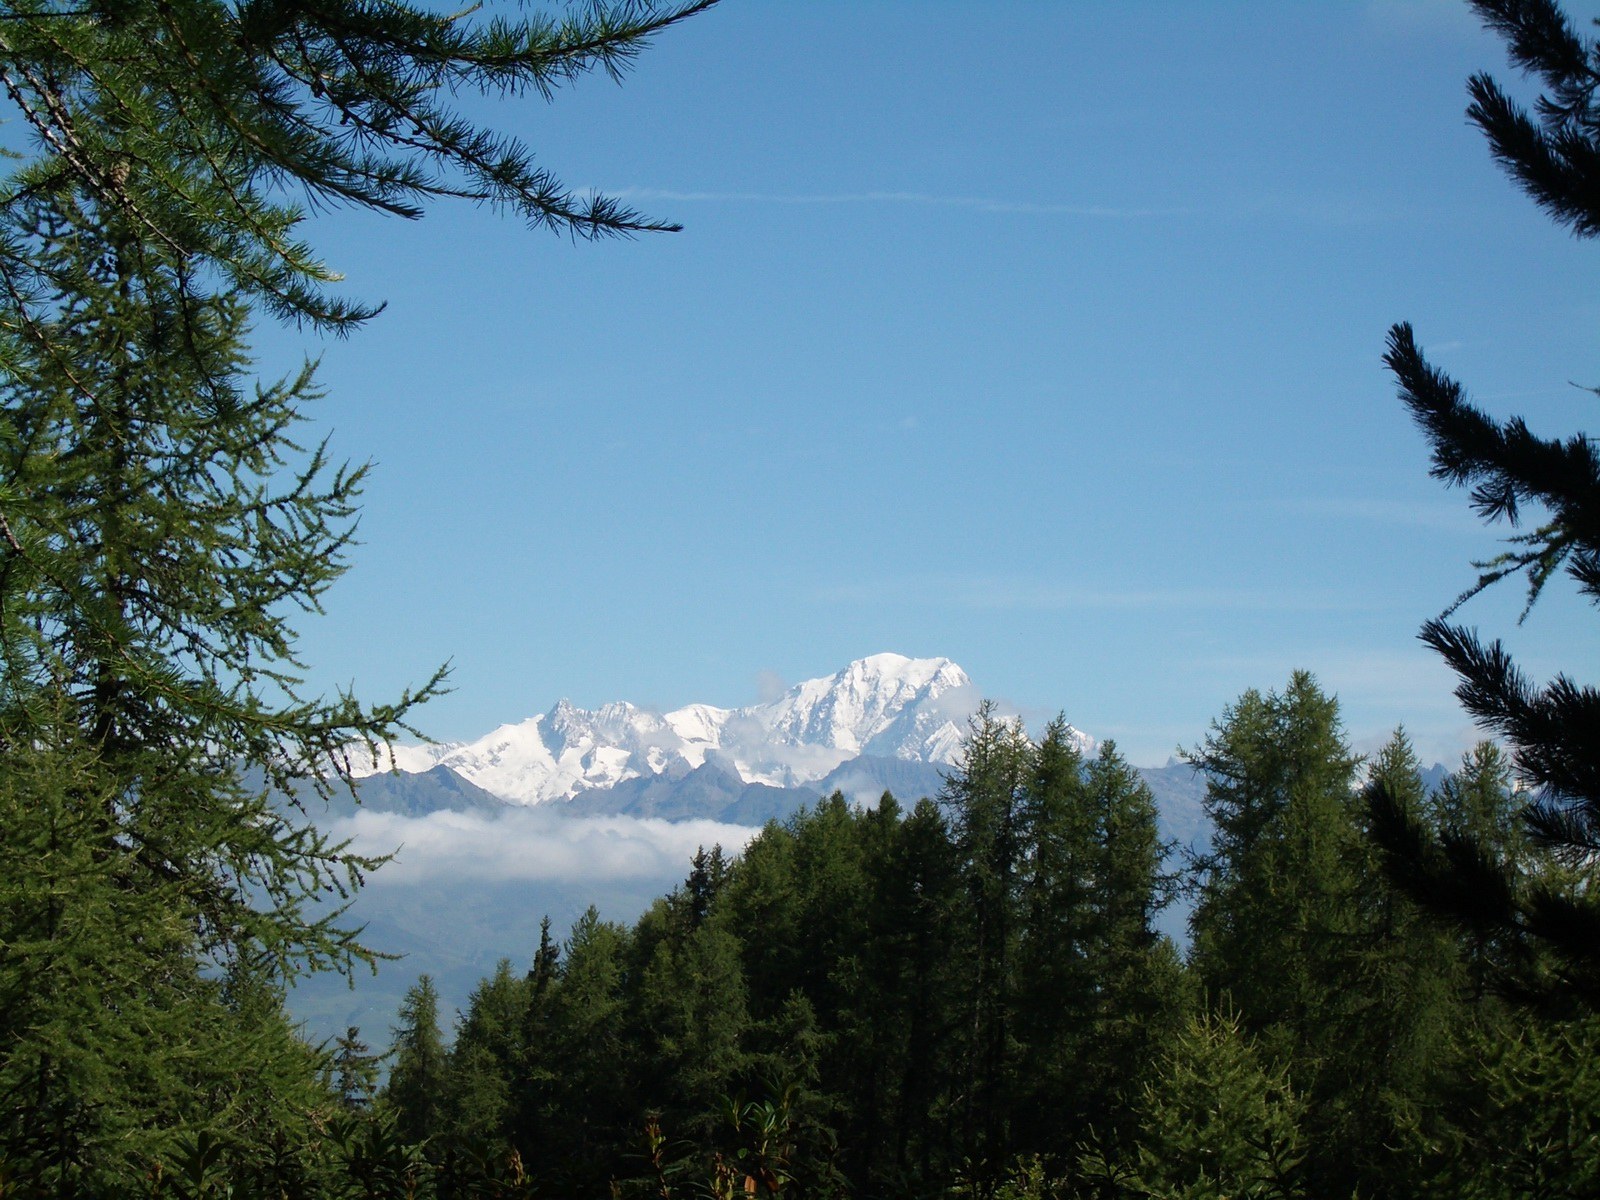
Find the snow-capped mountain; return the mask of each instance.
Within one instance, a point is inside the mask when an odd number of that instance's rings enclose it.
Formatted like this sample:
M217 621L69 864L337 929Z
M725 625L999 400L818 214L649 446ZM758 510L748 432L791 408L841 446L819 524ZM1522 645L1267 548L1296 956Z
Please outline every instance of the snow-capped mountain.
M442 766L497 797L519 804L538 804L669 772L680 775L711 763L747 784L789 788L819 781L849 761L863 757L945 765L956 763L968 719L980 699L964 670L946 658L915 659L888 653L857 660L834 675L800 683L773 702L731 710L697 703L662 715L619 701L590 712L563 700L543 715L502 727L471 743L393 747L395 766L412 774ZM387 761L368 765L364 775L387 769Z

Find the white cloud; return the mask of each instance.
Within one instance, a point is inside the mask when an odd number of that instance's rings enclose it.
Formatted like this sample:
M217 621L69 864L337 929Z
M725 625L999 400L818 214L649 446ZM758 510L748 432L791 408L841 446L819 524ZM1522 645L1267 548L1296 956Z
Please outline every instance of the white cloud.
M373 877L377 886L405 886L468 877L487 882L528 881L571 883L580 882L661 881L668 886L683 876L697 848L720 844L731 853L742 849L759 830L707 820L676 822L620 816L573 817L539 806L511 809L489 816L474 813L438 812L420 818L364 810L333 823L327 831L336 838L350 838L357 852L376 855L394 852L396 858Z

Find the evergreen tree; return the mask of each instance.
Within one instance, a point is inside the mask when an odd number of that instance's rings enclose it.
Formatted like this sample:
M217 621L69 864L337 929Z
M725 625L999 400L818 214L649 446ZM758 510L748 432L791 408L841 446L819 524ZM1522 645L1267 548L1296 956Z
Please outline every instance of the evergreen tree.
M741 1090L744 1061L743 1041L749 1023L737 939L720 927L703 924L684 937L659 941L637 985L638 1044L651 1065L645 1092L670 1126L686 1135L706 1133L720 1100Z
M437 1129L446 1079L447 1054L439 1026L438 994L430 975L422 974L401 1000L392 1046L393 1064L383 1098L387 1107L395 1112L397 1132L410 1143L422 1143Z
M868 911L875 923L866 960L866 975L877 985L870 998L879 1021L879 1053L886 1078L880 1091L885 1144L878 1162L881 1177L906 1183L935 1179L956 1157L954 1101L959 1041L966 1015L959 1009L970 933L962 919L965 909L960 862L951 831L938 805L925 797L895 826L892 841L873 880L873 900Z
M216 276L277 314L330 327L348 327L375 311L328 298L323 286L336 278L297 235L305 200L310 206L353 205L414 218L438 197L459 197L514 213L530 225L590 236L665 228L604 197L575 195L534 162L530 150L468 118L457 99L465 94L550 96L563 85L594 69L616 76L656 32L706 7L711 0L662 5L609 0L556 16L451 12L420 3L359 4L346 0L149 0L85 6L60 0L23 0L9 5L0 38L0 84L32 137L35 151L6 185L5 198L72 191L124 222L141 244L193 264L179 285L185 292ZM27 231L0 232L0 320L14 329L40 320L33 293L52 278Z
M1580 433L1564 439L1539 437L1520 416L1501 420L1469 402L1464 387L1428 363L1408 324L1392 329L1385 361L1399 382L1400 394L1432 446L1432 474L1450 485L1470 487L1473 507L1485 520L1520 527L1527 508L1541 512L1536 527L1511 535L1509 550L1480 566L1480 576L1447 613L1423 626L1422 637L1461 678L1456 694L1481 725L1509 742L1519 771L1534 791L1526 822L1546 859L1591 861L1600 840L1600 692L1561 674L1541 689L1523 676L1499 641L1483 644L1476 632L1449 622L1450 612L1483 588L1515 574L1526 574L1530 608L1548 582L1564 570L1592 602L1600 602L1600 454L1593 439ZM1508 983L1523 990L1600 1003L1600 892L1539 876L1519 887L1514 866L1471 833L1429 831L1380 786L1370 794L1375 833L1386 849L1395 877L1421 900L1477 929L1495 928L1504 942L1519 944L1522 967L1509 974ZM1485 74L1471 78L1468 116L1485 134L1495 157L1548 213L1586 239L1600 232L1600 42L1581 40L1553 0L1473 0L1480 18L1505 38L1513 63L1542 80L1545 90L1532 117ZM1554 954L1554 979L1545 978L1541 963Z
M249 1037L250 1021L281 1026L281 984L299 972L370 956L319 898L346 893L372 865L268 801L264 786L306 776L322 782L334 748L402 728L404 709L431 689L370 710L345 695L329 701L299 696L289 609L311 609L339 571L360 471L329 470L321 452L304 453L291 440L299 402L311 392L309 372L268 387L245 383L243 302L229 292L201 297L178 282L186 266L139 242L124 224L66 195L19 200L2 219L26 225L60 282L48 330L0 331L7 359L0 377L0 507L10 511L0 543L0 738L16 792L0 813L0 842L51 848L43 859L17 872L0 915L0 985L28 993L28 1001L0 1012L0 1073L34 1064L28 1106L57 1113L55 1158L101 1171L142 1147L143 1133L107 1142L95 1130L184 1126L242 1137L243 1112L225 1104L186 1113L176 1101L151 1102L142 1064L166 1058L208 1072L231 1059L234 1074L299 1062L307 1071L298 1105L308 1104L316 1063ZM138 1039L110 1035L99 983L78 971L92 954L120 979L117 1004ZM92 1037L65 1056L103 1078L92 1092L43 1047L54 1031ZM214 978L261 978L260 1003L229 1017ZM207 1086L179 1075L161 1085L174 1096ZM87 1123L59 1116L88 1102L97 1115Z
M1590 1196L1600 1175L1600 1018L1591 1015L1563 1023L1527 1022L1518 1027L1475 1027L1463 1031L1461 1053L1472 1069L1462 1073L1453 1093L1441 1098L1458 1115L1454 1124L1428 1143L1426 1186L1432 1194L1467 1200L1496 1200L1510 1196Z
M96 755L77 744L12 749L0 779L0 1152L6 1183L20 1194L113 1194L177 1151L182 1131L204 1132L249 1149L305 1135L318 1110L332 1107L314 1053L296 1038L281 1010L279 994L247 987L242 963L221 977L196 957L183 889L171 882L130 890L127 880L139 876L133 847L108 847L99 835L100 801L113 792Z
M65 285L52 297L57 316L44 338L13 337L11 372L0 378L0 493L13 496L11 534L0 546L4 636L0 643L0 742L12 749L58 738L76 738L96 755L115 792L101 804L101 841L130 845L141 881L182 880L202 952L219 958L265 950L286 978L307 967L347 962L361 950L333 917L309 915L307 900L353 886L373 862L350 855L266 802L263 783L288 791L300 780L327 791L329 769L351 742L371 743L403 728L406 710L435 690L436 680L390 705L367 708L345 694L330 700L301 695L290 610L316 611L322 594L342 572L363 469L331 468L320 446L307 453L292 439L302 403L316 396L309 371L264 387L245 379L245 309L234 293L196 299L178 283L187 266L167 261L89 208L21 205Z
M361 1039L359 1027L352 1025L335 1041L333 1062L335 1095L346 1109L357 1113L367 1111L377 1090L380 1056L372 1054L368 1045Z
M940 799L950 811L965 878L972 953L966 1000L966 1056L962 1120L964 1152L996 1177L1003 1167L1014 1104L1016 965L1017 940L1020 933L1019 899L1023 878L1025 835L1023 796L1034 750L1019 721L1004 722L986 702L971 721L959 768L948 779Z
M1175 946L1154 927L1155 919L1171 898L1171 880L1163 873L1167 847L1159 837L1156 804L1152 793L1109 741L1086 766L1085 791L1094 826L1094 852L1091 862L1089 910L1092 916L1087 952L1092 981L1087 1040L1079 1084L1079 1110L1085 1123L1108 1136L1120 1132L1129 1108L1184 1013L1187 988Z
M467 122L452 106L460 90L548 89L593 67L615 71L656 31L702 6L595 5L569 20L479 20L417 6L179 0L84 6L29 0L8 6L0 33L0 84L35 143L0 191L0 739L8 764L0 843L44 851L0 881L0 992L17 1000L0 1013L0 1084L9 1096L0 1142L10 1172L87 1190L167 1146L221 1137L239 1153L318 1125L320 1062L286 1033L281 986L300 972L371 958L335 910L372 866L266 795L343 786L352 745L376 753L438 679L384 706L302 694L292 617L310 611L342 569L364 469L332 466L323 448L294 441L303 407L317 396L309 368L275 384L250 381L245 339L250 308L344 329L368 313L324 293L333 277L296 238L298 196L418 216L431 198L451 194L514 209L530 222L589 235L659 227L605 200L574 200L519 147ZM252 1099L218 1081L225 1070L262 1079Z
M1355 787L1356 762L1343 742L1336 703L1300 672L1281 695L1249 692L1229 710L1194 759L1208 774L1208 807L1218 825L1214 852L1204 863L1192 956L1201 984L1236 1016L1274 1065L1283 1067L1304 1102L1307 1153L1301 1176L1313 1194L1345 1195L1418 1185L1406 1147L1439 1124L1436 1097L1454 1062L1455 1041L1474 1019L1461 997L1453 942L1386 883L1371 852ZM1424 804L1417 761L1402 733L1378 753L1371 775L1412 807Z
M1399 1149L1418 1136L1432 1136L1444 1119L1435 1101L1453 1066L1460 1037L1477 1018L1461 984L1455 940L1386 881L1368 837L1352 843L1352 861L1358 882L1352 898L1358 919L1344 964L1339 1003L1330 1006L1321 1040L1323 1065L1313 1102L1319 1106L1315 1125L1347 1149L1345 1158L1370 1188L1382 1185L1398 1189L1421 1186L1410 1173L1414 1156ZM1380 782L1409 807L1427 808L1419 762L1403 730L1398 730L1372 760L1367 780Z
M1511 763L1504 752L1492 742L1481 742L1464 756L1461 766L1447 778L1424 811L1428 823L1457 845L1474 844L1498 865L1497 875L1515 892L1522 891L1529 864L1529 834L1520 817L1524 802L1516 794ZM1527 946L1496 921L1480 920L1460 925L1461 949L1467 973L1466 991L1478 1002L1507 979L1516 976L1526 978L1536 967L1525 958Z
M1206 811L1216 826L1212 851L1202 862L1199 900L1192 918L1192 959L1207 990L1236 1009L1248 1030L1283 1029L1292 1043L1307 1045L1325 1018L1333 994L1328 985L1340 955L1349 952L1355 919L1351 903L1356 883L1350 856L1356 833L1350 808L1356 763L1344 742L1336 701L1324 695L1308 673L1298 671L1282 694L1248 691L1225 712L1204 743L1186 757L1207 775Z
M1140 1105L1140 1133L1134 1194L1173 1200L1223 1200L1233 1198L1284 1200L1307 1195L1301 1173L1305 1139L1300 1127L1305 1105L1282 1070L1260 1053L1234 1017L1222 1015L1193 1020L1177 1041Z
M478 1154L501 1154L509 1148L506 1140L531 990L528 980L513 976L509 959L501 959L493 975L479 983L472 992L450 1048L443 1094L443 1109L435 1134L448 1138L454 1148L470 1150Z
M1324 695L1310 675L1300 671L1281 694L1248 692L1228 710L1200 749L1189 756L1207 775L1207 808L1216 825L1213 853L1204 859L1190 955L1202 988L1240 1021L1275 1067L1282 1066L1307 1105L1310 1156L1305 1173L1317 1194L1345 1195L1393 1170L1388 1133L1395 1123L1388 1093L1394 1056L1413 1009L1388 1009L1372 985L1398 967L1412 946L1383 924L1374 902L1378 881L1367 872L1354 788L1356 763L1344 741L1336 701Z
M512 1135L524 1163L559 1194L588 1194L604 1191L628 1153L634 1149L648 1102L639 1093L636 1067L640 1057L629 1033L627 979L631 945L627 930L603 920L592 906L575 922L561 953L561 970L549 993L544 1042L526 1047L532 1091L518 1105L524 1117Z

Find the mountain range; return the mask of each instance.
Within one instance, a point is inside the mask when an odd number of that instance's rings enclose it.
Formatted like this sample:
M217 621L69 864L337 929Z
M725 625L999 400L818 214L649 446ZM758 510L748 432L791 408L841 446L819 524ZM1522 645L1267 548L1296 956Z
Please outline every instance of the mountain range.
M628 921L685 876L692 847L701 837L737 849L753 827L813 804L836 790L868 805L888 790L908 808L923 796L938 796L961 755L961 743L981 696L964 671L948 659L879 654L854 662L832 675L803 682L767 703L731 709L698 704L663 713L619 701L589 712L563 700L542 714L461 743L395 746L358 772L359 806L339 788L327 813L335 838L356 837L363 852L399 855L357 895L349 920L366 927L369 943L404 958L352 993L340 976L314 976L295 987L293 1009L317 1038L332 1038L353 1025L382 1029L418 972L432 974L450 1010L504 954L527 956L546 914L561 931L593 903L610 919ZM1206 849L1211 829L1204 812L1205 780L1188 763L1138 768L1156 798L1161 837L1181 849ZM1189 905L1182 901L1162 913L1162 928L1181 940ZM1093 753L1095 739L1074 730L1081 749ZM1431 785L1445 773L1438 765L1425 776Z
M978 710L980 695L963 669L947 658L913 658L886 653L856 660L832 675L799 683L772 701L736 709L695 703L663 714L622 701L586 711L563 699L541 715L503 726L471 742L393 746L357 767L364 805L413 815L438 808L481 808L495 804L556 806L575 815L622 814L676 819L709 818L757 825L837 790L869 803L888 790L909 801L939 792L945 772L958 763L968 720ZM1072 731L1086 750L1093 739Z

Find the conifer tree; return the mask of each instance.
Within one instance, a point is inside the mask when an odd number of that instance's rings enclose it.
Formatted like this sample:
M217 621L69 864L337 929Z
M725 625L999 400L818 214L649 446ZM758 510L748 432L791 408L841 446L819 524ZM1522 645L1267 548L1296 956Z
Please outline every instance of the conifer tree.
M1281 1025L1302 1045L1324 1018L1332 960L1350 941L1355 878L1349 860L1355 833L1350 806L1356 763L1345 744L1336 701L1324 695L1308 672L1296 672L1283 694L1249 691L1225 711L1204 743L1187 757L1207 776L1206 810L1216 826L1212 853L1203 860L1199 900L1192 919L1193 958L1203 985L1232 1005L1251 1032Z
M629 1035L627 984L630 940L627 930L603 920L592 906L575 922L562 949L559 977L551 986L544 1043L528 1047L534 1088L521 1105L528 1118L513 1134L524 1161L562 1195L604 1191L637 1136L643 1114L635 1071L639 1057Z
M1094 853L1090 861L1090 935L1086 947L1090 978L1088 1036L1079 1084L1079 1105L1085 1121L1104 1134L1118 1133L1127 1120L1127 1110L1180 1021L1187 990L1175 946L1154 927L1157 916L1171 899L1172 882L1165 872L1166 846L1159 837L1156 804L1152 793L1111 742L1105 742L1085 768L1085 793L1094 828Z
M597 4L565 21L442 14L424 5L177 0L89 5L23 0L0 20L0 89L35 141L0 190L0 745L9 766L0 843L44 851L0 884L0 990L18 1000L0 1014L0 1086L27 1092L0 1130L11 1173L26 1155L65 1189L106 1176L183 1131L244 1146L262 1130L286 1127L329 1099L309 1050L289 1053L281 985L301 972L371 958L336 910L372 865L267 798L269 789L322 791L345 784L351 746L375 747L405 729L408 708L436 690L437 677L386 705L302 693L293 622L342 571L364 469L333 465L322 446L295 441L304 406L317 397L310 367L275 384L252 381L245 339L252 310L346 330L371 312L326 294L332 276L298 238L299 204L347 203L415 217L436 197L455 196L516 210L527 222L590 236L663 228L602 198L572 197L521 148L459 115L460 91L548 91L591 68L615 72L657 31L706 5ZM212 1079L218 1070L262 1074L266 1111ZM96 963L117 989L115 1006L97 1003Z
M335 1074L334 1089L340 1103L351 1112L365 1112L370 1106L377 1089L380 1059L361 1038L359 1027L351 1024L335 1042L333 1064Z
M391 1049L393 1064L383 1096L386 1106L396 1114L398 1131L410 1143L421 1143L433 1133L438 1124L445 1084L447 1054L439 1026L438 993L430 975L424 973L405 994L400 1006Z
M1098 964L1095 960L1098 832L1080 751L1061 716L1051 722L1033 752L1021 792L1020 871L1014 1037L1027 1064L1016 1079L1018 1144L1037 1151L1043 1138L1062 1138L1069 1145L1081 1135L1090 1080L1099 1062L1092 1032Z
M352 856L266 803L264 783L288 791L301 780L325 790L346 746L404 729L404 713L438 686L435 679L391 705L366 708L349 695L326 699L302 696L290 611L316 611L323 591L342 573L363 469L331 466L320 446L304 449L293 440L302 404L316 396L309 368L276 384L258 385L245 375L245 308L235 293L196 297L178 284L184 265L167 261L91 208L29 204L20 207L64 285L52 298L56 316L44 335L11 338L11 372L0 377L0 495L12 496L10 537L0 542L0 740L14 750L58 737L80 740L107 773L115 794L102 805L102 837L131 845L143 877L183 880L202 952L224 959L238 952L266 951L286 976L360 952L331 918L308 914L308 898L351 886L372 863Z
M73 965L92 952L120 976L119 1001L143 1036L136 1042L107 1034L98 1020L75 1026L96 1039L78 1050L101 1057L94 1123L57 1140L76 1160L95 1161L99 1127L199 1124L232 1138L235 1110L219 1104L208 1115L152 1101L141 1086L143 1060L274 1068L240 1054L211 978L260 978L259 1002L232 1018L241 1036L253 1022L282 1022L280 985L306 969L348 965L367 954L320 897L348 892L372 864L268 801L265 787L304 778L324 788L337 749L403 727L403 710L431 689L378 708L299 695L291 611L311 608L338 573L361 471L331 469L320 451L293 442L299 404L313 393L309 370L273 385L246 379L245 306L236 293L201 294L179 282L185 265L140 242L123 223L68 193L18 200L0 220L27 229L57 282L47 327L0 332L0 510L0 737L14 784L38 788L4 808L0 842L51 846L51 853L13 877L15 903L0 909L0 975L24 985L31 1000L0 1015L0 1072L36 1057L68 1015L100 990ZM57 1053L35 1080L31 1104L58 1109L87 1096ZM176 1096L203 1085L171 1077L163 1086ZM63 773L53 783L23 763Z
M479 1155L502 1155L509 1148L505 1137L510 1119L531 990L528 980L513 975L509 959L501 959L494 973L473 989L449 1050L441 1118L433 1136L451 1141L453 1147Z
M1385 361L1398 380L1400 395L1431 444L1434 476L1453 486L1470 487L1472 507L1488 522L1504 521L1515 530L1504 553L1479 565L1479 578L1443 616L1425 624L1421 636L1459 675L1458 698L1479 723L1511 745L1518 770L1533 792L1527 825L1546 859L1592 860L1600 841L1600 692L1561 673L1543 688L1526 679L1498 640L1485 644L1475 632L1448 619L1459 605L1496 581L1525 574L1530 609L1545 586L1564 571L1592 603L1600 603L1600 454L1592 437L1579 433L1562 439L1536 435L1521 417L1499 418L1472 404L1463 386L1428 362L1408 324L1392 329ZM1474 0L1473 8L1505 41L1513 64L1538 78L1545 89L1532 116L1485 73L1471 78L1468 116L1483 132L1496 159L1546 212L1583 239L1600 233L1600 41L1581 39L1554 0ZM1504 982L1526 993L1600 1004L1600 892L1537 876L1519 887L1513 865L1472 833L1429 831L1380 786L1370 796L1375 833L1385 847L1396 878L1419 899L1477 928L1496 928L1530 965L1555 957L1553 980L1536 964L1510 973ZM1537 514L1533 528L1521 529L1529 510Z
M1025 837L1023 794L1034 750L1019 721L1005 722L987 702L971 720L959 769L950 776L940 799L952 812L952 825L965 876L972 957L967 992L963 1133L966 1152L996 1174L1001 1169L1014 1105L1013 1055L1019 900L1023 875Z
M1203 860L1199 899L1192 918L1191 962L1212 1003L1231 1013L1310 1105L1312 1161L1306 1166L1316 1193L1349 1195L1368 1166L1346 1138L1351 1120L1350 1061L1361 1057L1349 1044L1367 1000L1359 985L1375 939L1366 896L1354 787L1357 762L1345 743L1336 700L1323 694L1309 673L1297 672L1282 693L1247 692L1233 705L1190 759L1207 774L1207 811L1217 826L1212 853Z
M33 140L33 150L3 190L4 198L71 191L123 222L139 242L192 265L179 286L202 290L213 276L278 315L344 329L376 311L327 296L324 286L337 278L298 236L305 209L347 204L414 218L439 197L462 198L515 214L527 224L589 237L667 228L605 197L571 193L522 146L465 115L459 96L551 95L589 70L618 75L655 33L710 5L711 0L660 4L609 0L554 15L445 10L423 3L360 4L345 0L151 0L85 5L57 0L20 0L9 5L0 33L0 86ZM52 278L26 231L0 232L0 323L22 329L40 319L34 292Z
M884 1070L891 1075L884 1090L885 1174L901 1179L929 1179L955 1155L948 1112L957 1076L958 1035L965 1015L958 1006L971 936L961 919L964 909L960 863L951 830L937 803L925 797L898 823L882 864L873 881L873 902L868 912L879 922L868 964L883 1031L892 1031L893 1041L885 1049Z
M1177 1200L1221 1200L1235 1197L1256 1200L1287 1200L1308 1195L1302 1171L1306 1140L1301 1128L1305 1105L1282 1068L1261 1052L1233 1016L1221 1015L1193 1019L1176 1041L1157 1079L1148 1087L1139 1107L1141 1126L1134 1194Z

